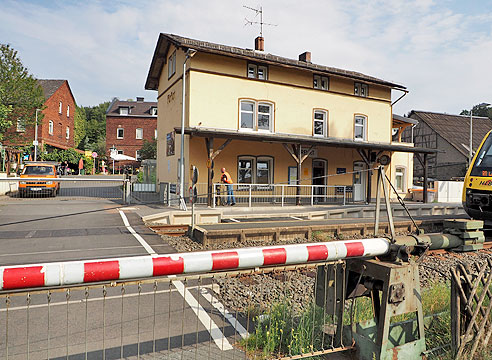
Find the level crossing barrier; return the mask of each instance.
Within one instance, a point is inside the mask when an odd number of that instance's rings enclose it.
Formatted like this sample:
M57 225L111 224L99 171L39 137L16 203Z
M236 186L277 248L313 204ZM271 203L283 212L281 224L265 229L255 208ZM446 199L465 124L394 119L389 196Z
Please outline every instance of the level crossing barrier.
M345 286L344 280L337 277L345 266L343 259L378 256L389 252L390 243L385 239L362 240L263 247L139 257L1 267L0 272L1 285L0 298L0 357L8 359L94 358L103 359L148 355L153 354L156 358L209 359L252 358L256 357L293 359L314 355L327 354L352 348L352 342L342 338L340 330L348 317L344 315L345 301L336 300L337 290ZM321 275L328 285L322 295L316 286Z

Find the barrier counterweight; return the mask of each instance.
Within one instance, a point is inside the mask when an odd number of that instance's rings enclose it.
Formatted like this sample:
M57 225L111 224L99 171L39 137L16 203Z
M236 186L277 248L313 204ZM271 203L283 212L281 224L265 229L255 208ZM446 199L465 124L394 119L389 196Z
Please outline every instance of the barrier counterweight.
M24 289L37 287L71 285L105 281L112 281L172 275L199 273L214 271L236 270L276 265L292 265L320 261L332 261L358 257L367 258L383 255L389 252L390 245L389 240L382 238L369 239L261 247L246 248L214 251L180 253L152 256L146 256L53 263L0 267L0 290Z

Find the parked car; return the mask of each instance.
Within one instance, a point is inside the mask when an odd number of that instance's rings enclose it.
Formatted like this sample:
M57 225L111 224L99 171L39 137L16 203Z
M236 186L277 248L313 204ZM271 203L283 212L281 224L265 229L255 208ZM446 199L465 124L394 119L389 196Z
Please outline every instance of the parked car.
M55 197L59 191L60 185L59 181L49 180L51 179L55 179L59 177L57 170L57 163L49 162L27 162L20 177L23 179L34 178L46 178L46 181L35 181L21 180L19 183L19 192L21 196L31 195L36 193L43 194L47 194Z

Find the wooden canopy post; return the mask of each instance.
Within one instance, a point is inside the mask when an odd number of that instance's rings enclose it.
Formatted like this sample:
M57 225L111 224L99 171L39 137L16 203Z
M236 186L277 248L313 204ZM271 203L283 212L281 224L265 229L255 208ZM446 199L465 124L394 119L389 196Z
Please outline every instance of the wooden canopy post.
M426 153L424 153L423 168L424 181L423 188L423 202L426 203L428 202L428 197L427 199L428 193L428 154Z
M285 148L297 163L297 173L296 186L297 184L296 193L296 205L301 205L301 190L300 186L301 182L301 176L302 164L304 160L308 157L312 150L314 146L311 146L308 150L305 155L302 155L302 144L295 145L297 144L291 144L291 149L287 144L283 143L284 148Z
M365 150L359 149L358 148L358 152L361 157L366 164L368 168L367 177L366 201L367 205L371 202L372 192L371 190L372 186L372 174L373 174L371 169L373 164L370 161L370 150L368 150L366 155Z
M227 145L233 140L227 139L218 149L214 151L214 138L210 138L206 137L205 141L207 152L207 167L208 171L207 184L207 204L209 208L214 205L212 204L213 198L213 192L216 189L213 189L214 165L214 160Z

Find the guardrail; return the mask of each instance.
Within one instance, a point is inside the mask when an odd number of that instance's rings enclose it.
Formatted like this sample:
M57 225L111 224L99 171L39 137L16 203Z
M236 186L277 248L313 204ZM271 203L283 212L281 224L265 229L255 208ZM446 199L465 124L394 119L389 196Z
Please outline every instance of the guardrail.
M349 187L342 185L300 185L278 184L252 184L232 183L234 196L237 203L247 203L250 208L255 203L279 203L282 207L286 204L294 204L297 198L300 198L302 202L309 204L312 206L318 203L334 203L345 204L350 201L352 192L347 189ZM214 183L213 203L215 207L219 201L223 204L228 202L227 188L224 184L218 183ZM297 194L297 188L300 188L300 194Z
M0 324L0 357L6 359L45 359L65 357L106 359L153 354L159 356L212 359L253 357L294 359L343 351L353 347L352 341L344 341L342 334L344 311L349 308L339 297L338 289L343 289L345 276L340 276L340 270L345 271L345 263L340 259L381 255L389 250L389 242L384 239L363 240L215 251L126 258L4 267L0 268ZM321 283L326 284L322 293L317 286ZM29 289L41 286L46 288Z

